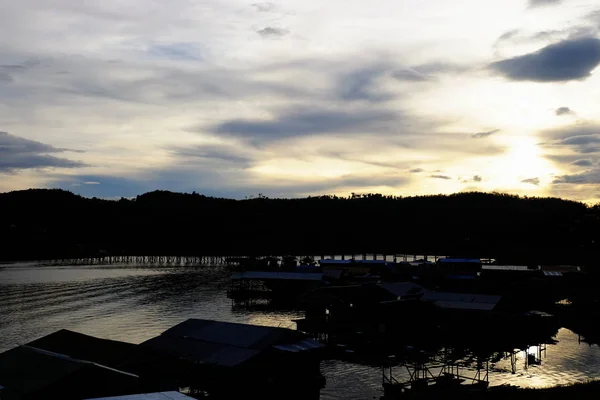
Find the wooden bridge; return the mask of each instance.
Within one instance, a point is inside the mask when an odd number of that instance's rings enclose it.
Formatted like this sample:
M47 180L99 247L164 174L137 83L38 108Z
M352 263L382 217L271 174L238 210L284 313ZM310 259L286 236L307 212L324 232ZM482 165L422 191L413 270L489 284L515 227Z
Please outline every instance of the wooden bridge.
M51 265L117 265L121 264L134 265L171 265L175 266L212 265L219 265L236 264L245 259L254 258L262 258L271 257L282 259L283 256L268 255L262 256L237 256L215 255L196 255L192 256L188 255L180 256L154 255L147 256L137 255L112 255L107 254L82 257L60 258L49 260L44 260L43 263ZM298 259L309 259L316 261L327 259L349 260L353 259L358 261L363 260L382 260L392 262L399 262L403 261L408 262L422 259L435 262L441 256L431 255L384 254L370 253L363 253L361 254L329 255L322 254L320 255L309 255L297 256Z

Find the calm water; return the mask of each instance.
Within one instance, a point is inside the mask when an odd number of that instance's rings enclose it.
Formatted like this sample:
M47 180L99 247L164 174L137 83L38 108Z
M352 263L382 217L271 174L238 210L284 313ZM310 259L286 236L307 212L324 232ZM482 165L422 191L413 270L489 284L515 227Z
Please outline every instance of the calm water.
M30 264L0 265L0 352L64 328L104 338L138 343L159 334L173 325L193 317L254 324L295 328L292 320L302 316L301 312L286 311L252 310L233 308L225 293L228 283L228 272L222 267L148 267L114 266L42 267ZM517 374L510 374L510 361L504 360L494 366L497 371L491 374L490 381L492 385L507 383L528 387L543 387L600 378L600 348L578 343L578 336L563 328L557 335L558 344L548 346L542 365L524 369L524 353L519 353ZM326 361L321 366L327 380L327 387L322 392L322 399L372 399L381 395L381 371L377 368L335 361ZM398 378L403 376L398 369Z

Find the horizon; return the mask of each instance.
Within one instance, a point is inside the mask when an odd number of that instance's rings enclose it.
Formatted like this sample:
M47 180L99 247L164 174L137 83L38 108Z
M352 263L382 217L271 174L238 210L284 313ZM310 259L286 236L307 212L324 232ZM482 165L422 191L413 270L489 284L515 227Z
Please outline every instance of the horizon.
M466 195L509 196L521 200L557 200L581 204L589 208L600 207L600 202L593 203L551 196L522 195L493 191L489 192L479 191L465 191L453 193L421 194L396 195L392 194L372 193L351 193L347 195L327 194L326 193L310 195L301 197L270 197L261 193L255 194L251 194L237 198L215 196L195 191L189 192L182 192L160 189L156 189L134 195L130 197L107 197L87 196L68 189L58 188L29 188L4 192L0 192L0 196L15 193L22 193L32 191L60 191L64 192L87 199L96 199L110 201L117 201L123 199L130 200L134 200L139 197L153 193L166 193L179 195L200 196L222 200L233 200L238 201L263 199L272 200L302 200L312 198L334 197L346 200L370 197L381 197L397 199L411 199L427 197L448 197Z
M438 0L363 3L337 0L323 4L312 1L261 2L176 0L172 2L110 1L92 5L70 0L52 2L29 0L4 6L0 21L8 33L0 41L0 192L38 188L60 188L88 198L129 198L157 190L239 199L260 194L270 198L301 198L324 195L377 194L407 197L482 192L573 200L592 205L600 202L600 118L593 102L600 94L600 5L591 0L467 0L452 3Z

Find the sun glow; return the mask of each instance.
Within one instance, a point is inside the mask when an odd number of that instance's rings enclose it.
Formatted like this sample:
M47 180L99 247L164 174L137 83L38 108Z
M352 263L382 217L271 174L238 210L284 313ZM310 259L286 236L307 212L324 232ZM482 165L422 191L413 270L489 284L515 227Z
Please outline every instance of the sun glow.
M496 183L513 186L521 184L525 180L539 180L539 186L543 186L555 171L550 162L543 157L543 153L536 138L528 136L507 136L499 139L508 150L504 155L499 156L493 164L494 173L496 176Z

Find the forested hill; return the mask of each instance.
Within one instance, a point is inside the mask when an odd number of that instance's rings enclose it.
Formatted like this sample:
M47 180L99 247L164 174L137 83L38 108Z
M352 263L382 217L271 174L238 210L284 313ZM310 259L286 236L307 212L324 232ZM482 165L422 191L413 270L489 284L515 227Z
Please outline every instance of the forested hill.
M600 243L600 208L587 206L581 203L551 198L525 198L502 194L464 193L446 196L395 197L373 194L345 198L326 196L297 199L272 199L261 197L243 201L161 191L150 192L131 200L123 199L117 201L84 198L66 191L37 189L0 194L0 260L60 258L78 256L92 256L100 253L136 255L229 255L377 253L402 253L464 255L499 258L507 262L592 262Z

